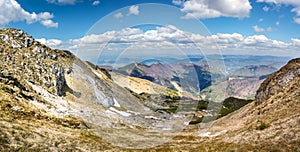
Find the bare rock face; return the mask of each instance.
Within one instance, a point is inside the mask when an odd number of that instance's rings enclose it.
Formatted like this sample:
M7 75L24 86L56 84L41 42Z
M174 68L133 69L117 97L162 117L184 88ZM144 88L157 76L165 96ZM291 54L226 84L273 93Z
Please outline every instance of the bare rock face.
M66 86L67 86L66 81L64 74L64 68L60 67L57 73L56 78L56 85L57 95L60 96L65 96L65 93L63 89L65 85Z
M300 89L300 58L299 58L291 60L286 66L285 66L278 71L267 78L261 85L257 92L256 97L256 104L259 104L267 100L272 96L276 94L282 93L286 93L288 92L284 92L288 89L298 89L300 93L299 87Z

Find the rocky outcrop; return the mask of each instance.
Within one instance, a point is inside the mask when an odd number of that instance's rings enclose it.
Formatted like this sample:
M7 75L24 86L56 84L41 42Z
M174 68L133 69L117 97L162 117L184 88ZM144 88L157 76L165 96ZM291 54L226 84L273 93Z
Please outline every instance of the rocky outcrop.
M6 75L10 75L16 78L20 81L28 81L34 84L47 88L48 91L56 95L62 96L64 95L63 90L64 86L66 86L66 82L64 76L66 71L68 71L71 67L72 61L74 57L72 54L67 51L57 50L53 50L46 46L41 44L33 39L33 38L23 31L16 29L9 29L0 29L0 60L1 58L0 67L0 73Z
M67 86L66 80L64 74L65 74L64 69L65 68L60 67L56 75L56 87L57 95L60 96L64 96L66 95L63 89L64 89L65 86Z
M300 58L299 58L291 60L291 61L285 66L275 73L270 76L262 83L260 87L257 91L256 98L256 104L259 104L267 100L271 97L276 94L283 93L289 93L284 91L291 89L296 89L300 92L299 87L300 89Z
M5 44L9 45L13 48L15 49L19 48L28 47L32 46L32 45L37 43L33 38L23 31L21 30L14 29L10 28L12 29L5 29L1 31L0 38Z

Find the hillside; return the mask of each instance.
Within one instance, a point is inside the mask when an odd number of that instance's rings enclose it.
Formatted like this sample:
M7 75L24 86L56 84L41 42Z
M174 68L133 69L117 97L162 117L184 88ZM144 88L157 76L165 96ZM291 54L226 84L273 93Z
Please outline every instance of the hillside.
M214 138L212 140L230 143L243 144L248 144L260 147L264 147L268 150L282 150L295 151L299 150L300 138L300 82L300 58L292 60L278 71L270 76L262 83L257 92L255 102L251 103L240 109L218 120L216 120L213 126L200 135L205 135L208 131L212 135L222 132L224 134Z
M77 95L75 91L70 88L66 81L72 70L72 65L75 58L70 52L61 50L54 50L36 41L30 36L22 30L10 29L4 29L0 31L0 56L1 60L0 65L0 121L0 151L26 151L65 150L79 150L83 148L89 150L92 143L99 149L112 147L101 139L93 135L88 126L87 121L83 121L83 119L70 114L70 107L71 102L67 101L67 97L71 97Z

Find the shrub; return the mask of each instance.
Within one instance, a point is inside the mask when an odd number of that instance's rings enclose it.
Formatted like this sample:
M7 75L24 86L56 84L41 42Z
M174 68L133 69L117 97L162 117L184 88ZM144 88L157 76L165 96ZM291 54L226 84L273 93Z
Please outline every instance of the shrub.
M262 121L258 127L257 126L257 130L263 130L269 127L270 125L270 124Z

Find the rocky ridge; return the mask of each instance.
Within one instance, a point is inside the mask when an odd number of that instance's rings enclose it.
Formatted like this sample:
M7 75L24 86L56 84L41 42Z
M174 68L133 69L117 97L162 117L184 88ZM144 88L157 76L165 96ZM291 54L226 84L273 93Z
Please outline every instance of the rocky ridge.
M50 92L61 96L65 95L65 91L66 82L64 76L65 72L70 72L71 70L72 61L74 57L71 53L67 51L57 50L53 50L46 46L36 41L30 36L22 30L10 29L2 29L0 36L0 56L1 60L0 67L1 69L0 74L8 76L12 76L22 81L28 81L40 86L45 87Z

